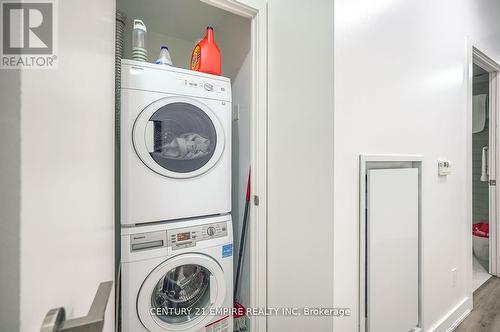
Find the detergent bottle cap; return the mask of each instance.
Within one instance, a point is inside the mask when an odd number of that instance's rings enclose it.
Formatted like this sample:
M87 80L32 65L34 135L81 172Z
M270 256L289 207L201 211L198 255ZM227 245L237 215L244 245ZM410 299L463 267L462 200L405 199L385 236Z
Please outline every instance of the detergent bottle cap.
M213 27L209 26L207 26L206 37L209 42L214 42L214 32Z
M143 21L139 19L134 19L134 25L133 23L134 29L139 29L145 31L147 31L146 27Z

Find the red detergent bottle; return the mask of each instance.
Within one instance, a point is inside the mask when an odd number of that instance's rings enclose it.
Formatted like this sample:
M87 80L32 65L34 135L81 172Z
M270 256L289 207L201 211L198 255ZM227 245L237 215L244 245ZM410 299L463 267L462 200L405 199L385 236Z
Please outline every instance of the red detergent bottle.
M215 75L221 75L221 55L220 50L215 41L213 28L209 26L206 30L206 34L204 38L196 45L192 53L191 60L191 70L193 70Z

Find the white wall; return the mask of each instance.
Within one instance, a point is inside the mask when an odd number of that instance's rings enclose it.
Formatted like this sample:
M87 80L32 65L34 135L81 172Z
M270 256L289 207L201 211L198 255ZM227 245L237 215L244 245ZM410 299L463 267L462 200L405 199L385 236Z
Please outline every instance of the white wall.
M100 281L113 280L114 272L114 200L113 196L114 130L114 12L115 2L111 0L65 0L57 2L59 7L59 67L55 70L27 70L22 72L21 81L21 218L20 239L21 331L38 331L46 312L53 307L64 306L67 311L67 319L86 315ZM111 331L113 324L113 294L107 312L106 331Z
M20 80L21 72L17 70L0 70L0 103L1 107L0 116L0 224L0 233L2 238L0 242L0 315L1 329L8 331L19 331L20 307L19 303L20 281L20 243L19 239L20 233L20 132Z
M466 141L467 63L466 36L470 35L477 46L491 57L500 62L500 3L495 0L460 0L424 1L382 0L335 0L335 172L334 293L335 305L351 307L355 315L349 318L335 319L335 331L357 331L358 315L358 175L359 153L423 154L423 168L422 226L423 234L423 322L425 331L445 331L457 317L453 317L440 323L458 305L467 299L469 278L466 273L471 263L467 258L465 242L471 231L466 211ZM453 162L453 173L446 178L438 178L436 166L438 158L447 158ZM453 286L451 269L457 267L457 284ZM469 301L453 314L458 315L467 309ZM396 313L398 308L388 308Z
M158 32L152 31L149 29L147 33L147 38L148 58L149 62L155 62L159 56L161 45L167 45L169 48L169 52L171 56L174 66L186 69L188 69L191 56L195 43L196 42L173 37ZM124 59L132 59L132 34L133 18L128 18L126 24L124 39Z
M250 140L251 118L251 71L252 59L251 54L248 54L241 68L232 83L232 89L233 107L239 106L239 119L234 121L233 120L232 133L232 210L234 241L234 274L236 277L236 272L244 212L248 174L250 163ZM247 232L244 253L242 264L242 270L240 276L240 290L238 300L248 308L250 299L249 268L250 262L249 233ZM247 225L247 230L251 228ZM249 220L249 224L253 221Z
M273 307L333 307L333 301L333 134L333 0L268 0L268 68L269 72L268 83L268 246L268 306ZM268 317L268 332L291 331L332 331L333 321L332 317Z

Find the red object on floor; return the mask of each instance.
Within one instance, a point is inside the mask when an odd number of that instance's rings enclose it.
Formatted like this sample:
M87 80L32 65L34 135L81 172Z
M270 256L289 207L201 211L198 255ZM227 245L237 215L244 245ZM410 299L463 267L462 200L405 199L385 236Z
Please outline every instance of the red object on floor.
M220 50L214 39L214 32L212 27L207 27L206 34L203 40L200 41L195 47L192 53L191 60L191 70L193 70L215 75L221 75L221 55Z
M489 238L489 223L485 222L480 222L473 224L473 235L476 236L485 238Z
M236 319L242 317L246 315L246 311L245 307L241 304L237 302L235 302L233 308L233 318Z

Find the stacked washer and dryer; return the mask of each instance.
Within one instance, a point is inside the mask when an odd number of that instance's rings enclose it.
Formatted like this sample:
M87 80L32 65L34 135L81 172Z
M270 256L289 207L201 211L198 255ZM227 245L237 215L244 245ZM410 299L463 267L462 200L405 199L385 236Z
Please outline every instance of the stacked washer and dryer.
M149 331L154 332L174 331L179 332L232 332L233 270L233 250L231 212L231 86L230 79L182 69L122 59L120 136L121 150L121 311L123 332Z

